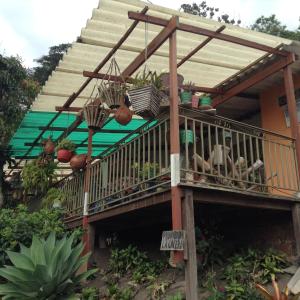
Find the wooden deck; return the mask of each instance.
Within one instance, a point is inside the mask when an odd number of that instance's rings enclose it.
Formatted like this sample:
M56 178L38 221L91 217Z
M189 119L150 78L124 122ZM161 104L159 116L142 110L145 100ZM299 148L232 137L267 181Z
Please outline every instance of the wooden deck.
M287 211L292 211L294 204L300 203L299 199L272 195L256 195L239 191L233 191L222 189L218 189L207 186L203 187L186 184L181 184L182 198L184 197L184 190L191 190L193 193L193 198L195 203L203 204L235 206L235 207L254 208ZM163 210L163 215L160 210L160 219L165 215L169 215L171 218L171 189L166 189L166 190L154 193L137 198L130 202L126 202L89 215L89 222L92 223L102 221L126 214L147 210L151 213L150 209L166 204ZM71 228L83 225L82 224L82 216L67 218L65 220L66 225Z

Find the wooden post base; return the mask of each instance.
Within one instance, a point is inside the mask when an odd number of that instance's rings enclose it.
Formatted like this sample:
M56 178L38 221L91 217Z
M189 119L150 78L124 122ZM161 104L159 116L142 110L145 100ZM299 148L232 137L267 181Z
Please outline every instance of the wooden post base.
M185 271L186 293L186 300L198 300L198 285L197 268L196 245L195 230L194 215L193 190L185 190L185 196L183 202L183 221L184 229L186 233L185 258Z
M295 240L296 248L296 255L299 256L300 256L300 203L298 204L299 203L295 204L294 205L292 209L292 213L293 225Z

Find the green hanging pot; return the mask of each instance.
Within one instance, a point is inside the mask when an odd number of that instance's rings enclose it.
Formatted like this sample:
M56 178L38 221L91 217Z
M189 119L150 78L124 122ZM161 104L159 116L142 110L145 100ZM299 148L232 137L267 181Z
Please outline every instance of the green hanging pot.
M207 96L202 96L204 97L201 97L200 101L200 105L203 106L211 106L212 102L212 101L211 97Z
M180 93L180 97L181 101L182 104L191 103L192 97L192 92L184 91Z
M185 144L187 141L187 144L193 144L194 142L194 132L191 130L180 130L180 140L181 144Z

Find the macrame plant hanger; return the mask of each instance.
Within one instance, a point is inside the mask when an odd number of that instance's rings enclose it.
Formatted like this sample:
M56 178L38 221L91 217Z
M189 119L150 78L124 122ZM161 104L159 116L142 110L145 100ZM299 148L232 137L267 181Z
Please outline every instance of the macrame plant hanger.
M110 112L101 101L99 97L99 92L96 93L95 97L93 97L94 92L96 88L98 80L97 80L95 85L94 85L93 89L89 98L83 107L83 109L84 117L87 123L89 129L96 130L100 130L98 129L102 128L109 116Z
M120 71L120 69L114 56L113 56L110 62L109 68L108 68L107 72L101 81L99 85L98 89L100 96L101 101L106 104L109 108L114 109L119 107L123 102L126 89L126 84L124 79ZM115 79L120 78L120 81Z

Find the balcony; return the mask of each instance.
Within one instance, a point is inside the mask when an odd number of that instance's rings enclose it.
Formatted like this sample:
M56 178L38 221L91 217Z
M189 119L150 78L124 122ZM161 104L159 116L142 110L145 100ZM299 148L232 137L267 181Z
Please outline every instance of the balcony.
M180 179L180 184L197 188L207 188L225 191L235 191L246 194L293 198L299 189L299 179L296 160L295 141L291 138L256 127L217 116L213 116L188 108L180 108L179 117L180 141L181 147L179 165L174 169ZM113 207L120 206L170 189L171 184L170 159L170 126L169 113L161 115L156 121L150 121L141 128L126 137L103 153L101 158L94 160L90 168L89 177L85 181L89 186L88 214L93 214L101 212ZM81 215L83 210L84 188L84 173L77 173L66 178L60 185L67 197L66 205L70 217Z

